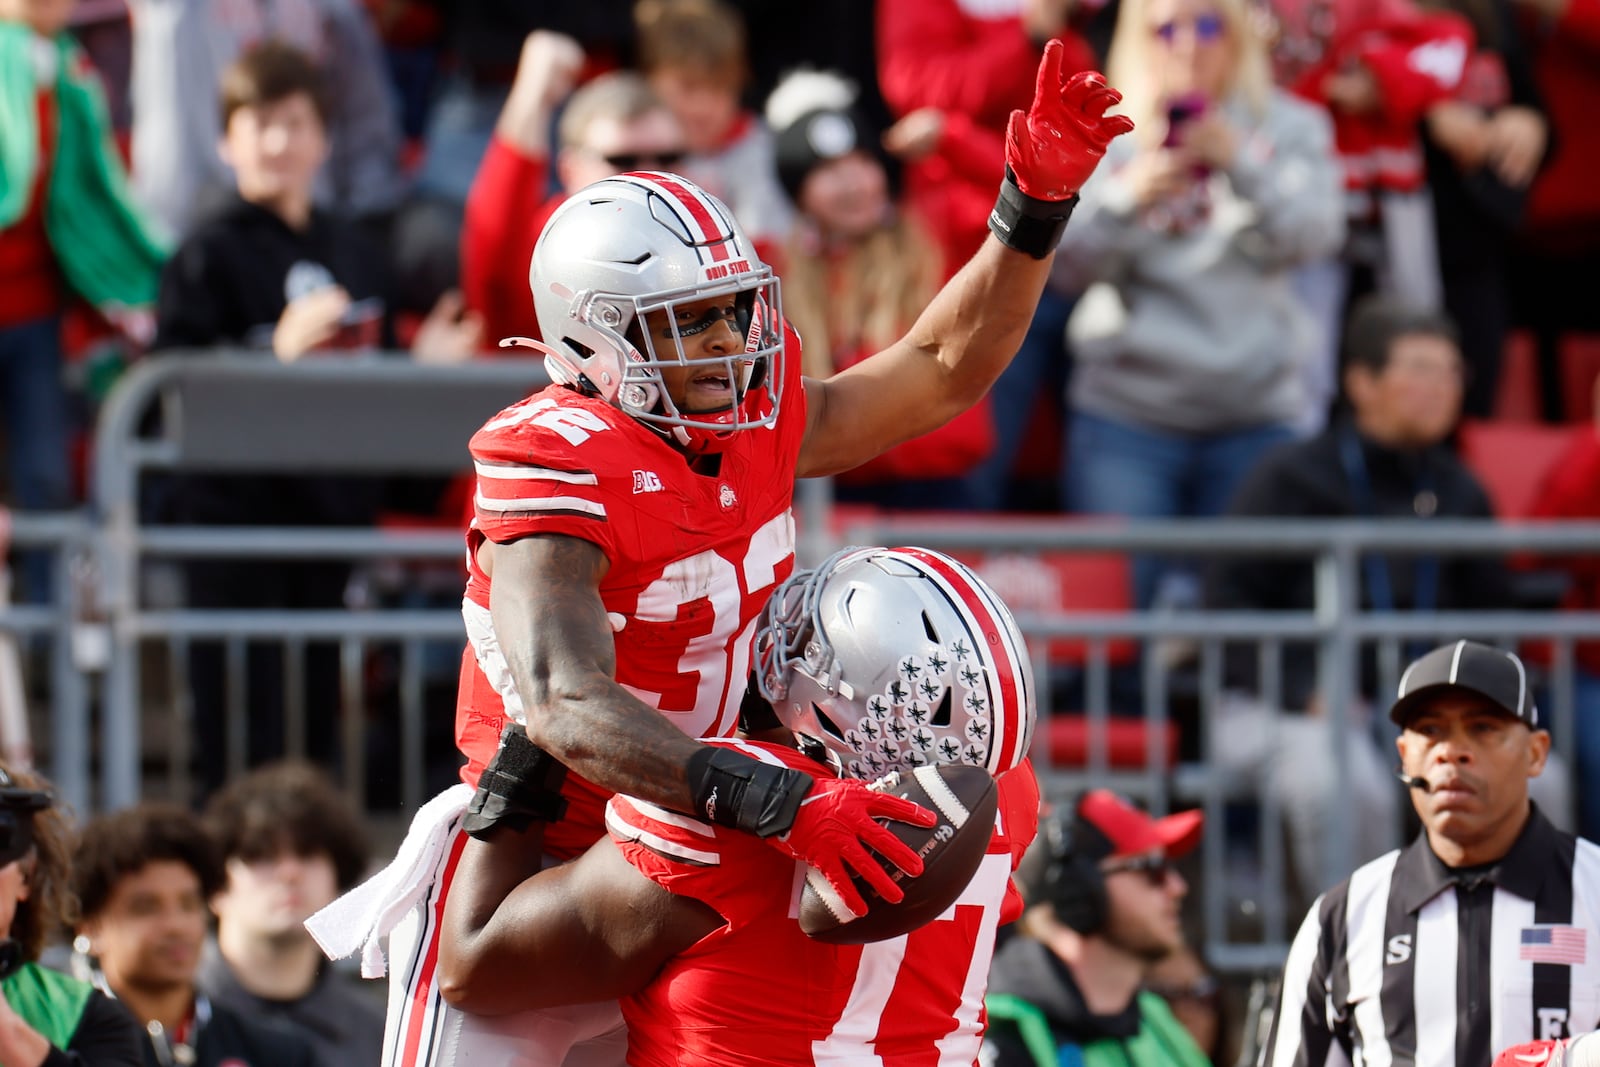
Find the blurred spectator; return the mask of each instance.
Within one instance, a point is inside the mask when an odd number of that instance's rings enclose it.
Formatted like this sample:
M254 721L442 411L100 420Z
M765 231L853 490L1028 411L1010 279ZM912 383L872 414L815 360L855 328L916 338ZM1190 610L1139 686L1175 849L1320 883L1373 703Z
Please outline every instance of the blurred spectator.
M1213 1064L1223 1063L1225 1033L1220 982L1191 947L1185 945L1146 969L1145 988L1166 1001L1174 1016L1190 1034L1195 1043Z
M228 167L239 165L216 150L225 132L210 87L220 84L225 71L252 46L273 38L313 56L325 80L330 159L317 180L317 202L354 218L375 219L396 211L406 191L399 165L400 137L395 105L384 70L379 45L366 11L354 0L236 0L227 4L201 0L129 0L135 37L131 94L134 112L132 151L134 184L140 199L176 236L186 235L197 219L228 198L235 184Z
M1073 0L989 0L980 4L951 0L878 0L879 83L892 115L899 119L933 108L940 121L939 150L912 160L906 170L906 203L926 222L957 264L964 262L985 238L994 191L1003 174L1005 129L1012 110L1029 106L1038 59L1046 42L1059 37L1066 47L1064 73L1099 66L1087 44L1070 27ZM1040 298L1028 336L990 393L997 440L990 456L968 478L973 505L988 509L1018 506L1011 482L1014 465L1040 404L1060 410L1069 361L1063 333L1072 298L1050 287Z
M572 93L584 54L572 39L540 31L527 36L517 76L468 199L462 237L462 277L468 305L482 314L490 341L510 336L538 334L527 276L533 248L549 217L566 198L566 192L550 193L549 135L553 113L566 101L559 124L559 149L554 168L561 190L572 190L634 168L676 170L685 155L684 134L676 117L635 72L614 72L602 75Z
M205 953L198 984L215 1002L246 1016L271 1018L287 1024L312 1042L320 1067L376 1066L382 1058L384 1011L351 975L335 971L302 925L305 919L360 882L367 863L367 836L353 807L320 769L304 762L284 762L262 768L229 784L207 807L206 822L215 835L225 867L225 884L210 900L217 919L215 950Z
M1594 383L1595 421L1591 431L1577 435L1568 451L1552 464L1530 512L1533 519L1600 520L1600 377ZM1600 640L1577 643L1574 682L1576 731L1576 779L1585 786L1579 789L1579 833L1590 840L1600 840L1600 749ZM1556 560L1572 579L1564 606L1576 610L1600 611L1600 555L1585 553Z
M914 209L895 203L886 154L874 129L855 105L855 88L832 73L800 71L785 79L767 103L767 117L776 137L779 178L800 211L795 229L784 249L784 313L804 339L805 374L821 380L890 345L904 334L957 265L935 242ZM992 416L986 399L931 433L898 446L866 464L834 478L837 498L899 508L960 510L971 506L962 475L988 454L993 444ZM915 118L909 116L891 136L897 143Z
M43 968L37 961L47 941L62 932L76 917L71 872L71 826L55 803L47 782L33 775L0 767L0 822L7 830L0 845L0 1004L0 1063L22 1067L140 1067L142 1042L139 1026L126 1009L85 981Z
M1327 120L1316 109L1272 87L1264 45L1252 28L1244 0L1123 0L1111 51L1109 74L1124 91L1127 111L1137 124L1135 135L1114 143L1102 168L1090 179L1057 256L1057 271L1074 284L1090 284L1070 319L1070 334L1077 357L1064 493L1074 511L1140 517L1219 515L1242 476L1270 446L1289 439L1304 406L1301 365L1312 356L1311 326L1290 288L1290 269L1334 253L1344 224ZM1164 565L1143 557L1134 562L1136 604L1153 605Z
M73 8L72 0L0 0L0 378L12 504L26 510L70 507L74 498L69 459L71 425L63 372L61 337L62 313L70 295L80 296L141 343L149 342L148 307L154 302L165 249L126 194L124 168L115 150L101 89L85 55L64 30ZM49 597L49 558L38 556L24 561L25 599L40 601Z
M1235 517L1435 519L1493 517L1486 492L1444 443L1459 419L1465 373L1453 325L1440 313L1418 309L1376 294L1359 302L1346 332L1343 383L1349 409L1316 438L1275 449L1249 473L1228 510ZM1216 757L1225 769L1261 777L1284 811L1300 891L1308 898L1342 877L1325 855L1338 827L1349 828L1359 863L1397 844L1399 806L1388 752L1380 752L1368 727L1370 702L1377 698L1378 670L1375 648L1363 647L1360 676L1352 681L1359 699L1346 718L1348 733L1341 739L1330 736L1330 719L1317 696L1317 649L1310 643L1283 642L1280 706L1269 706L1257 689L1259 672L1254 644L1225 650L1225 695L1214 730L1230 743L1217 746ZM1512 592L1505 566L1497 557L1407 555L1363 557L1360 578L1361 610L1373 612L1427 612L1512 607ZM1214 564L1207 606L1222 610L1310 611L1315 605L1313 566L1309 561L1236 557ZM1329 755L1336 743L1344 745L1350 781L1341 784ZM1565 811L1561 782L1553 780L1544 810Z
M1276 81L1302 97L1325 106L1333 116L1336 148L1343 167L1349 232L1339 264L1312 264L1296 275L1297 289L1319 320L1319 336L1326 338L1327 365L1332 366L1350 295L1376 288L1420 307L1439 308L1442 298L1436 238L1419 133L1419 121L1436 104L1449 98L1458 89L1472 45L1470 25L1447 12L1422 13L1410 0L1272 0L1267 7L1275 22L1273 53Z
M444 40L450 72L431 107L424 139L425 155L417 177L417 190L431 199L460 209L466 202L477 171L486 154L515 75L524 67L522 49L528 35L541 30L577 41L586 61L576 81L580 83L608 70L632 64L635 32L632 0L453 0L439 5L445 17Z
M1202 813L1194 810L1156 820L1103 788L1083 794L1069 814L1047 818L1033 847L1045 853L1034 885L1023 892L1030 905L1022 921L1024 936L1012 937L994 956L986 1004L989 1025L980 1062L985 1067L1055 1067L1059 1064L1121 1064L1130 1067L1203 1067L1209 1061L1158 995L1141 989L1150 966L1183 947L1180 907L1189 887L1171 862L1194 848L1201 835Z
M393 344L381 259L352 224L313 206L312 187L327 150L318 70L302 52L278 42L266 42L247 51L226 73L222 90L225 130L222 151L234 168L237 196L199 224L174 255L163 276L155 348L161 350L240 346L290 362L327 349L370 349ZM379 501L379 482L338 477L240 476L188 475L172 486L159 518L202 525L364 525L373 522ZM201 608L334 608L342 606L350 565L343 561L253 561L205 560L187 565L189 605ZM226 701L223 649L215 643L198 642L189 661L202 789L215 789L226 772L224 728ZM252 764L284 754L284 689L281 644L251 645L245 699L250 739L245 751ZM308 751L319 760L333 759L338 716L337 650L325 643L307 649L305 674ZM476 315L462 313L459 298L448 294L418 331L412 348L420 359L462 359L478 347L482 327Z
M636 6L640 68L654 90L680 120L689 154L680 172L727 203L764 258L770 261L769 251L788 236L794 213L775 172L773 137L759 115L742 107L741 96L749 79L745 29L739 12L721 0L640 0Z
M117 997L145 1027L144 1067L315 1067L311 1047L298 1033L244 1015L211 1000L196 988L195 978L209 919L207 900L224 885L223 867L214 842L197 816L177 806L147 803L94 818L82 830L75 861L75 881L83 912L75 945L79 965L86 967L101 989Z
M878 86L876 49L876 5L852 0L812 0L804 5L781 0L731 0L743 14L750 54L751 86L746 98L753 101L766 101L781 80L794 70L807 68L837 71L859 89L856 106L875 129L887 128L891 120Z
M1526 48L1513 16L1512 0L1425 0L1425 5L1453 11L1471 22L1478 47L1469 59L1457 93L1427 110L1423 126L1428 178L1433 196L1445 307L1460 329L1460 346L1470 374L1463 410L1469 418L1492 415L1499 383L1502 353L1512 320L1509 270L1512 239L1520 224L1530 186L1545 154L1549 134Z
M1593 280L1600 275L1600 183L1593 179L1600 166L1600 70L1600 0L1522 0L1517 5L1518 24L1530 46L1531 64L1553 132L1548 162L1534 182L1526 208L1518 257L1512 272L1518 320L1534 330L1540 350L1541 394L1544 417L1553 422L1564 418L1564 394L1559 347L1562 333L1573 330L1600 331L1600 303L1593 299Z

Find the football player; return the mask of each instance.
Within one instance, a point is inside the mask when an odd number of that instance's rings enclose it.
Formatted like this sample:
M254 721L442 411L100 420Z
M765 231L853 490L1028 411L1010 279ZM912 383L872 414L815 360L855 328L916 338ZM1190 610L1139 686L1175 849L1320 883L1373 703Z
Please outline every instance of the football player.
M479 788L465 814L442 799L419 814L401 857L428 854L431 862L384 874L309 924L331 954L354 950L349 931L365 931L369 974L377 970L376 938L390 931L391 1003L385 1065L484 1063L500 1037L452 1014L437 991L438 915L457 880L461 841L428 850L447 819L478 835L517 828L536 815L519 796L531 742L572 770L562 790L564 816L543 830L543 848L554 862L576 856L603 834L603 805L615 791L754 835L782 857L815 866L855 911L864 907L849 875L861 874L888 900L901 895L868 849L912 875L922 866L873 816L930 824L928 812L863 785L698 741L734 733L758 611L793 567L793 478L840 472L943 423L979 399L1019 347L1080 186L1130 120L1105 114L1121 97L1096 74L1065 75L1059 42L1046 47L1031 110L1012 115L1006 167L989 240L895 346L824 381L801 380L799 339L783 322L778 283L722 203L674 174L628 173L581 189L553 215L533 251L529 278L542 341L534 342L556 384L493 417L470 442L478 478L463 607L469 636L456 715L464 781ZM506 1023L526 1053L532 1033L557 1064L567 1043L595 1038L621 1048L621 1020L613 1013Z
M1038 788L1026 758L1035 714L1028 652L1007 609L970 569L927 549L848 549L783 583L765 610L757 639L762 709L788 744L727 740L725 749L826 780L837 770L850 781L936 762L976 764L999 776L1002 805L988 852L971 882L942 917L906 935L863 946L836 946L809 939L794 921L805 868L749 836L627 796L614 797L607 810L608 836L572 863L536 874L544 823L535 821L527 832L467 843L445 912L441 973L447 998L472 1011L493 1013L619 994L628 1024L630 1064L974 1063L979 1051L987 969L1015 863L1037 828ZM548 789L565 771L546 757Z

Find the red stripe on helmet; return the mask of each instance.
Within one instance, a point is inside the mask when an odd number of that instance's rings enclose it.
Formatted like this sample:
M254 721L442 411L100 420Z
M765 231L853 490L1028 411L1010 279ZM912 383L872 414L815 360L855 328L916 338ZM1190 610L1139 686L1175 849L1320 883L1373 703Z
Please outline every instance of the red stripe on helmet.
M709 249L714 261L721 261L731 258L732 254L728 247L727 231L716 218L696 191L684 183L662 174L653 173L639 176L652 183L671 196L683 206L701 231L701 239L698 243Z
M1003 726L1005 736L994 739L1005 745L1004 758L996 759L996 751L990 751L989 765L992 772L999 768L1008 769L1020 763L1027 755L1026 746L1029 739L1029 715L1027 685L1022 666L1011 649L1011 632L1003 616L997 614L1001 607L992 595L975 586L972 574L964 566L941 554L922 549L906 547L893 550L915 558L944 581L956 594L969 614L982 628L986 646L994 662L999 696L1008 712L1003 718L996 708L997 736Z

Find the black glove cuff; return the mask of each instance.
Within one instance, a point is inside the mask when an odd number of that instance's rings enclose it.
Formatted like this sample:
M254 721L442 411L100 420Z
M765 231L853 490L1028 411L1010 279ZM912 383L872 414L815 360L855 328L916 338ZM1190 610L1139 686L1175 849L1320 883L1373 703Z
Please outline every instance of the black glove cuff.
M988 219L989 228L1004 245L1038 259L1045 259L1057 246L1078 199L1076 194L1066 201L1041 200L1023 193L1016 183L1012 169L1008 166L994 207Z
M487 841L499 827L509 827L520 832L536 821L555 822L565 814L566 800L559 793L568 771L565 766L530 740L522 727L512 724L505 728L496 755L482 773L463 822L463 829L474 838Z
M786 832L792 825L802 800L815 782L812 777L800 771L760 762L725 748L705 745L691 757L687 769L697 815L713 823L768 837Z

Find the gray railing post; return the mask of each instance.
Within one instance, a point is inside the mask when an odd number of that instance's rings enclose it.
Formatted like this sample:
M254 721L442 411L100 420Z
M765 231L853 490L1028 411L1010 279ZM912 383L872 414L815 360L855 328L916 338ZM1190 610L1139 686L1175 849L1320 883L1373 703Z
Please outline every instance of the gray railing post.
M1349 748L1346 742L1359 670L1359 649L1352 627L1353 616L1360 611L1358 575L1359 554L1347 532L1317 554L1314 566L1314 615L1324 635L1320 638L1318 691L1328 723L1339 795L1349 795L1352 779ZM1307 888L1316 893L1353 870L1354 834L1347 818L1333 821L1333 831L1323 848L1323 885Z

